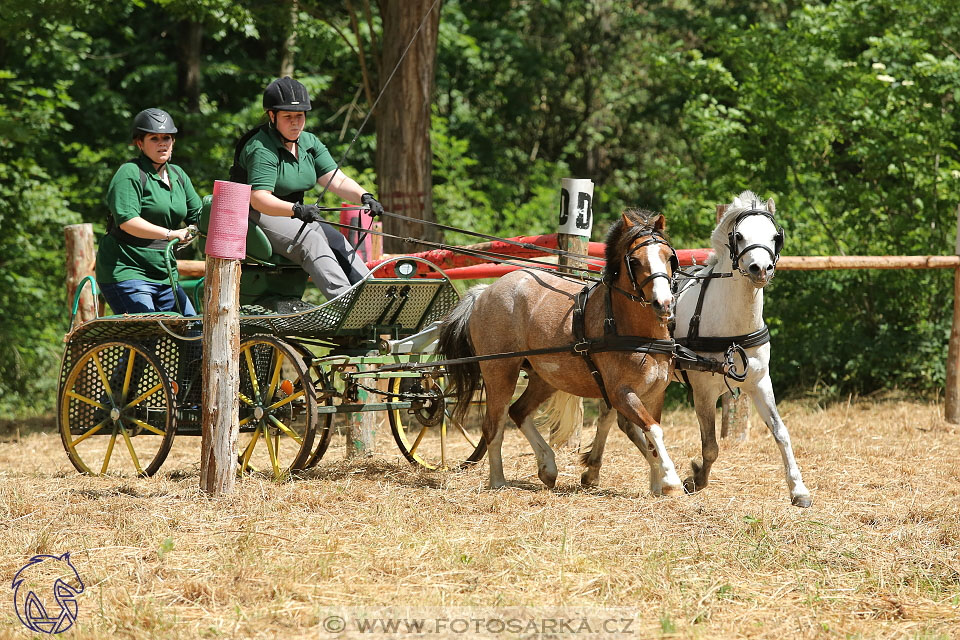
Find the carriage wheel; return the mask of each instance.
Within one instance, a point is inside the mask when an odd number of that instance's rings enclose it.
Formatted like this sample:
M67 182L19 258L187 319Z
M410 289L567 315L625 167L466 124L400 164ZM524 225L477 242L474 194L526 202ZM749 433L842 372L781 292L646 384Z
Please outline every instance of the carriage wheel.
M270 336L258 336L241 344L240 355L239 405L240 409L239 469L241 473L256 471L271 473L275 479L285 478L291 471L303 470L312 450L317 419L317 405L315 393L302 359L286 342Z
M175 397L170 379L156 357L137 346L120 340L93 346L84 352L70 370L58 399L58 420L61 439L72 464L82 473L93 475L118 474L153 475L165 460L176 432L176 414Z
M475 399L461 421L455 420L453 416L456 408L455 401L443 397L446 390L446 380L440 377L429 389L424 389L421 378L409 378L398 377L390 379L389 392L396 394L414 394L425 397L423 402L411 409L394 409L387 413L395 441L406 459L427 469L440 470L459 470L482 459L487 447L481 432L482 403Z

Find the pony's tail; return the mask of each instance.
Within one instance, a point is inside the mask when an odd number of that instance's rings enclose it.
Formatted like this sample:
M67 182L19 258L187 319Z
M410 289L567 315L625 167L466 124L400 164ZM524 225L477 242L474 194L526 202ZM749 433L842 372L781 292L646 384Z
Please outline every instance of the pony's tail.
M584 409L582 398L562 391L556 391L541 407L541 415L544 419L540 426L549 429L549 442L551 446L561 445L567 442L578 426L582 426Z
M469 337L469 322L476 300L488 285L477 285L467 291L462 300L443 320L439 332L437 351L443 359L456 359L476 356ZM454 396L457 404L453 418L461 422L469 407L474 393L482 384L480 365L477 361L446 366L448 378L447 392Z

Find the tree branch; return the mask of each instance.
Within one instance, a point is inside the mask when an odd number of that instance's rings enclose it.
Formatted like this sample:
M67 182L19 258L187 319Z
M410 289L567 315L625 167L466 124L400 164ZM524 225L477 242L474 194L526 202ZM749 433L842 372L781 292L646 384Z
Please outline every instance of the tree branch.
M349 13L351 26L357 41L358 47L357 51L362 74L364 91L369 105L372 108L374 102L372 92L370 85L370 80L360 33L357 17L350 0L346 0L346 6Z

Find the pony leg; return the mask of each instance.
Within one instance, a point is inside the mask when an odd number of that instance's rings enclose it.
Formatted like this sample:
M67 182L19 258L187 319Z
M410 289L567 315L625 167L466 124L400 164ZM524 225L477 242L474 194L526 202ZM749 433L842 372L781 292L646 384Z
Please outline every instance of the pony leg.
M656 496L663 495L664 469L654 447L648 440L643 431L621 416L618 420L618 426L630 439L641 452L649 465L649 482L651 494Z
M678 495L683 493L683 487L674 465L667 452L663 440L662 428L646 409L635 393L629 390L618 392L615 404L621 415L618 424L630 439L644 454L651 466L651 492L655 495Z
M594 440L589 451L583 454L582 462L587 468L581 476L581 485L587 487L594 487L599 486L599 476L603 453L609 432L616 421L618 414L616 410L612 408L601 412Z
M502 445L504 433L503 424L503 419L506 412L506 403L501 402L498 406L493 406L490 401L490 396L488 393L487 404L487 411L484 417L482 428L483 435L488 445L487 453L489 465L489 488L494 490L507 486L503 470L502 455Z
M759 414L771 432L780 450L784 465L787 483L790 491L792 505L805 508L812 506L812 499L809 491L805 486L802 480L801 473L793 452L789 433L777 410L772 385L769 374L765 374L755 388L748 390Z
M684 488L689 494L704 489L708 484L711 469L719 454L719 448L716 435L716 406L717 394L711 385L705 384L700 386L694 385L694 406L700 428L702 456L701 461L691 460L692 475L684 480Z
M502 445L504 433L503 423L509 401L512 396L519 373L519 362L515 367L509 366L503 366L483 367L483 380L492 382L487 384L486 413L483 420L482 431L488 446L490 489L500 489L507 485L503 471L502 456ZM508 380L513 383L504 382Z
M538 476L547 488L554 488L558 474L554 452L535 427L533 417L537 408L556 391L534 372L530 372L527 388L520 397L509 409L508 414L517 425L530 444L536 457L538 466Z

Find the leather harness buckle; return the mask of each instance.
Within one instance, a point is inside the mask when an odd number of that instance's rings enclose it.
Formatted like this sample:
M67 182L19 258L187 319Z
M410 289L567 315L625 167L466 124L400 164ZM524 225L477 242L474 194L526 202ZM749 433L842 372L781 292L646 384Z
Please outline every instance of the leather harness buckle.
M589 348L590 344L588 340L584 340L574 344L573 349L575 353L580 354L585 354L589 352Z

